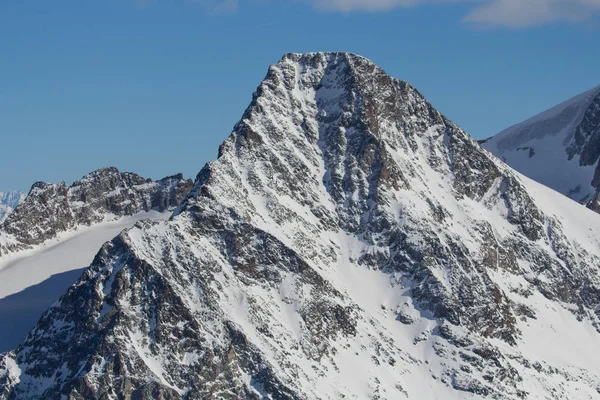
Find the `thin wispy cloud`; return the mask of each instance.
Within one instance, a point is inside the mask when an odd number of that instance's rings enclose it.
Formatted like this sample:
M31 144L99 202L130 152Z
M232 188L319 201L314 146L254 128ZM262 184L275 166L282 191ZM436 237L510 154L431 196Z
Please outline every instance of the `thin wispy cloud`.
M310 0L316 9L327 11L354 12L365 11L375 12L391 10L391 9L401 7L412 7L427 3L447 3L470 2L477 2L481 0Z
M238 0L185 0L187 3L197 5L203 7L208 11L214 13L230 13L238 11Z
M555 22L582 23L600 15L600 0L493 0L476 8L464 18L464 22L487 25L506 26L515 28L532 26Z
M238 0L182 0L182 3L200 7L210 13L232 13L238 11ZM135 5L143 8L150 7L161 0L131 0Z
M463 22L476 25L521 28L555 22L580 23L588 21L600 15L600 0L303 0L310 2L314 8L324 11L337 12L380 12L402 7L414 7L425 4L433 4L446 5L460 3L471 3L473 7L463 19Z
M447 7L458 4L465 5L471 8L463 18L462 22L471 25L487 27L499 27L522 28L558 22L574 24L587 22L600 17L600 0L287 0L308 4L317 10L327 12L353 13L360 12L383 12L398 8L405 8L416 7L426 4ZM233 13L238 11L240 0L182 0L186 3L199 6L211 13ZM161 0L131 0L138 5L145 6ZM244 0L255 5L265 0L248 0ZM267 0L265 1L282 1L280 0Z

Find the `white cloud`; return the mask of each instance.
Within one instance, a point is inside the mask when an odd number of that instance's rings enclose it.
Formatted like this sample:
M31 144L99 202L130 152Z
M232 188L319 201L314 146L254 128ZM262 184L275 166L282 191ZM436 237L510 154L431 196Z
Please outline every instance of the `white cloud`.
M315 7L322 10L333 11L351 12L356 11L382 11L391 9L397 7L403 7L412 6L418 4L419 0L354 0L315 0L313 3Z
M600 0L304 0L312 3L315 8L326 11L351 12L367 11L371 12L384 11L401 7L412 7L427 3L473 3L474 7L464 18L464 22L488 26L501 26L517 28L543 24L553 22L579 23L600 15Z
M238 1L236 0L223 0L215 3L213 7L213 11L216 12L236 12L238 9Z
M370 12L384 11L400 7L411 7L426 3L447 3L470 2L477 2L482 0L311 0L315 8L328 11L354 12L359 11L372 11Z
M562 21L572 23L582 22L600 14L600 0L493 0L476 8L464 18L465 22L489 25L507 26L517 28L543 24L553 22Z

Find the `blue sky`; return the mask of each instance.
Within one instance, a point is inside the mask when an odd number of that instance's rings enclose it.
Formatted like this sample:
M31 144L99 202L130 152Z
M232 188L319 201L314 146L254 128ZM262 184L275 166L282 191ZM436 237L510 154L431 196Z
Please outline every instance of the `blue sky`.
M372 59L392 75L415 85L439 110L477 138L483 138L600 83L598 49L600 0L530 0L525 7L522 0L177 0L26 0L0 2L0 190L28 189L34 181L72 181L97 168L111 165L155 179L178 172L193 178L205 163L216 157L218 147L240 117L269 66L287 52L330 51L351 51Z

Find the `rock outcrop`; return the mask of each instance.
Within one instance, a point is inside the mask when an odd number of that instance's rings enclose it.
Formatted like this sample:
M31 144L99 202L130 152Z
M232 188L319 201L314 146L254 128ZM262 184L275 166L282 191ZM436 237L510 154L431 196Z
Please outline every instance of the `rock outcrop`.
M115 167L97 170L68 186L63 182L52 184L41 182L35 183L24 200L6 219L0 227L0 235L4 235L4 240L0 241L0 255L41 244L63 232L75 229L79 226L89 226L104 221L151 210L164 211L177 207L194 183L190 180L185 180L181 174L154 181L129 172L120 173Z

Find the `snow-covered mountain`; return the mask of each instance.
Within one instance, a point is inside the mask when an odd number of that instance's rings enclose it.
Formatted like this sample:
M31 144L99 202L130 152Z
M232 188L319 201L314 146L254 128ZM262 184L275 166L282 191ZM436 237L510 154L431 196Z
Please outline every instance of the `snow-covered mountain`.
M19 191L0 192L0 223L2 223L15 208L25 199L26 194Z
M415 88L389 76L369 60L347 53L289 54L271 68L233 132L220 148L218 159L202 168L192 189L169 221L141 221L102 247L89 270L47 312L15 351L0 356L0 399L83 398L241 399L459 399L466 398L525 399L597 399L600 386L600 327L597 312L600 301L600 216L507 167L431 106Z
M511 127L482 142L482 146L500 158L513 168L525 175L579 202L586 204L600 213L600 85L532 118L524 122Z

